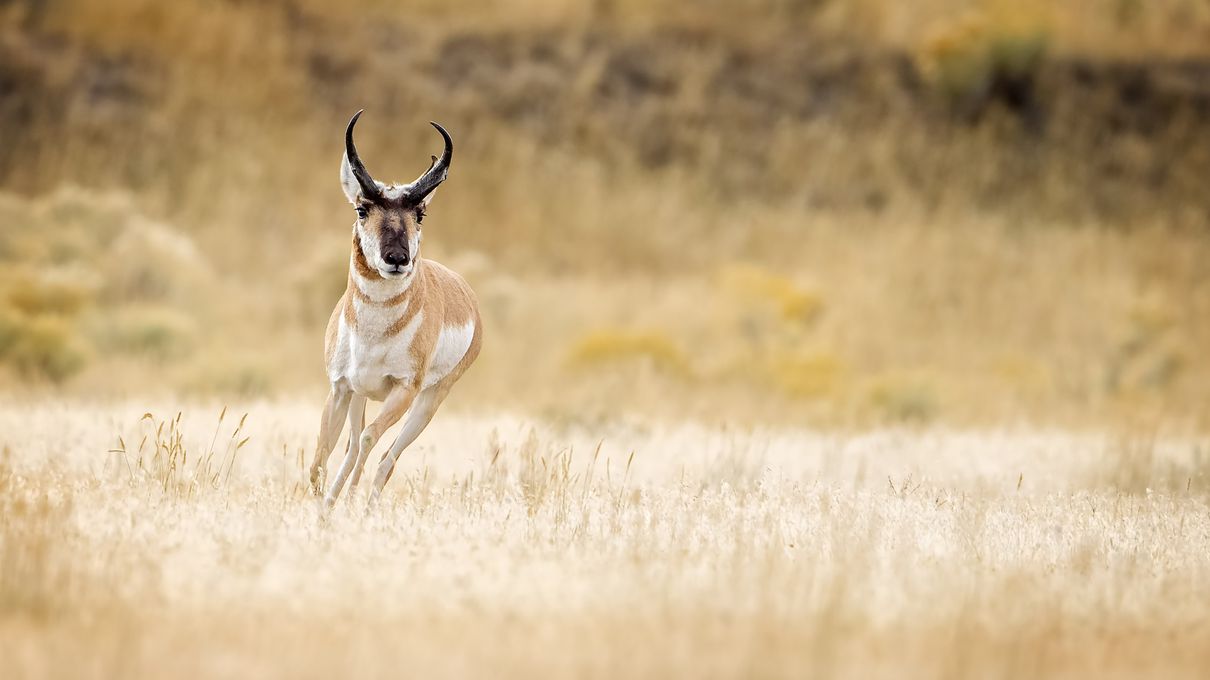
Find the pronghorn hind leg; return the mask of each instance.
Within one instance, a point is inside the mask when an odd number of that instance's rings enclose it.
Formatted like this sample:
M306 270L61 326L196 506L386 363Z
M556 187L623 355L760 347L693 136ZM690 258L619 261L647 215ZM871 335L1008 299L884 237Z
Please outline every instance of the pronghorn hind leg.
M407 413L418 393L418 389L411 385L405 385L400 383L389 392L377 417L366 427L361 431L360 442L360 447L368 453L387 430L394 425Z
M396 440L381 459L370 497L370 507L376 504L384 487L393 473L397 461L401 454L419 435L428 425L436 411L457 381L478 356L481 339L481 326L476 312L475 320L476 326L470 347L461 360L450 373L435 384L423 390L417 398L405 424Z
M370 503L375 503L380 495L383 488L393 473L396 462L402 453L419 435L427 426L449 390L449 386L440 383L422 391L417 397L399 434L389 450L381 458L371 493ZM363 452L363 460L368 452Z
M356 447L351 447L345 460L329 488L325 501L327 507L334 505L345 482L351 473L360 456L366 456L383 433L400 420L412 404L416 395L416 390L409 385L400 385L394 388L387 396L380 411L375 419L361 431ZM351 437L357 436L354 432Z
M322 414L315 456L310 471L310 483L312 492L317 495L321 492L326 464L343 429L343 422L349 406L352 391L334 384L330 391Z

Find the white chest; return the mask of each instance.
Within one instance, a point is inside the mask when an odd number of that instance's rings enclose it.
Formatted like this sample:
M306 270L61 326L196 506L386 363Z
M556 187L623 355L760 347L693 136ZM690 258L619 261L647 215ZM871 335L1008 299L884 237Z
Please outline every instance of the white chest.
M383 399L391 384L396 381L413 382L421 368L414 357L413 346L424 316L423 310L416 310L401 328L397 327L401 319L410 315L406 305L387 307L354 301L355 323L351 324L342 315L338 329L337 344L328 378L334 382L346 381L355 392L377 400Z

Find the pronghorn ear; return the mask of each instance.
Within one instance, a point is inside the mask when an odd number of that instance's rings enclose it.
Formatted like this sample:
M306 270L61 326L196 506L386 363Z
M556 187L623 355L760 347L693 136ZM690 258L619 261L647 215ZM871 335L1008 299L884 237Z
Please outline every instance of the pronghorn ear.
M342 188L346 196L350 203L356 204L358 198L362 193L361 188L354 174L347 155L342 156L340 175Z

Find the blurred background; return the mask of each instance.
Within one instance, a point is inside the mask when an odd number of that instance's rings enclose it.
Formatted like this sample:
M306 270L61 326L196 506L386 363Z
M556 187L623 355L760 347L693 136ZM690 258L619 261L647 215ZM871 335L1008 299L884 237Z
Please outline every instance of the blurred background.
M441 121L456 139L452 172L430 211L423 254L463 272L481 296L487 327L485 350L449 402L460 408L511 410L578 422L628 415L837 426L887 423L1098 425L1130 418L1210 426L1210 3L1205 0L732 0L527 0L334 3L310 0L0 0L0 387L8 392L112 398L157 394L323 400L322 328L345 283L353 215L337 183L344 125L362 107L357 146L375 178L403 182L420 175L441 143L427 121Z

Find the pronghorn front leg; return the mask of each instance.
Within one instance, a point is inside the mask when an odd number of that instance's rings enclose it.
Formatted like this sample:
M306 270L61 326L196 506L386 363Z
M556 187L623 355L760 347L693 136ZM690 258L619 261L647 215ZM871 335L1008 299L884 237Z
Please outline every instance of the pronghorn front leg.
M343 422L347 412L352 392L345 386L333 384L322 412L316 452L310 471L310 481L312 492L317 495L321 492L326 463L343 429Z
M354 462L359 458L359 449L360 441L358 434L363 430L366 401L366 397L355 393L349 402L348 417L350 431L349 444L345 458L330 486L325 499L325 506L330 508L335 502L340 493L344 483Z
M325 504L328 508L334 505L346 480L358 462L359 457L366 456L385 431L398 422L408 410L416 396L417 391L413 385L400 383L389 392L378 415L373 422L362 431L356 447L351 446L345 461L331 485L325 500Z
M349 493L352 494L357 487L361 477L369 454L372 447L368 447L360 446L361 437L359 437L359 453L353 467L351 476L349 480ZM353 431L358 432L363 432L365 428L364 416L361 421ZM408 412L414 411L418 401L413 401L413 405ZM420 398L424 397L422 392Z

